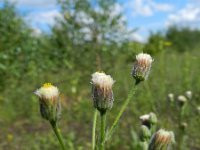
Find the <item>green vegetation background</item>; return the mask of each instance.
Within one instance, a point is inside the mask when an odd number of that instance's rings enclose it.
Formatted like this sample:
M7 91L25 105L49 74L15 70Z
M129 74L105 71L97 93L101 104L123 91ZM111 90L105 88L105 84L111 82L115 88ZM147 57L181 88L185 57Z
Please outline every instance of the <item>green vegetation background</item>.
M134 149L135 140L135 133L138 133L140 125L139 116L150 112L154 112L158 115L159 126L175 132L176 140L176 149L180 149L180 145L184 145L182 149L187 150L196 150L200 149L200 113L197 109L200 104L200 38L200 31L195 29L171 27L164 33L153 33L146 44L139 43L128 40L129 35L135 31L128 31L122 14L110 15L115 4L115 1L106 1L100 0L98 4L103 13L96 12L88 0L78 0L71 3L67 0L59 3L61 7L62 18L57 18L57 24L51 28L51 33L38 35L35 34L18 14L14 6L6 2L0 10L0 149L5 150L50 150L59 149L58 143L48 123L41 118L39 111L38 98L32 93L45 82L51 82L57 86L61 90L62 110L62 116L59 124L64 136L69 141L67 143L71 150L82 150L91 149L92 118L94 109L91 98L91 87L90 82L91 74L98 70L102 70L111 75L116 81L114 88L115 99L113 108L108 115L108 126L113 122L116 113L125 99L131 86L135 83L131 76L131 70L136 54L143 51L153 55L154 61L151 73L148 80L140 85L139 89L122 118L107 149L119 150ZM179 95L183 94L190 89L193 93L193 98L188 102L184 116L184 120L188 125L186 131L183 133L179 126L181 122L179 116L180 109L175 102L172 104L167 101L167 97L168 93L174 93L176 98ZM81 11L93 18L93 22L89 25L83 21L77 22L76 18ZM88 40L85 36L89 33L79 32L87 26L91 31L91 36ZM71 8L74 8L75 13L71 13ZM184 142L181 143L182 138Z

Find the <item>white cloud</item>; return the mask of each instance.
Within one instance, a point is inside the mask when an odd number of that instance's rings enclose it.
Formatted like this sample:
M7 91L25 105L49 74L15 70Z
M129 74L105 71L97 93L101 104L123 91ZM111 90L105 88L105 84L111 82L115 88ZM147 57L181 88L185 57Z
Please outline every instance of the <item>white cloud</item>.
M145 43L147 38L143 36L137 32L135 32L131 34L129 38L129 40L133 41L142 42L140 43Z
M54 19L57 18L61 18L61 15L59 11L55 9L51 9L53 10L38 12L39 11L29 13L25 18L26 22L31 25L34 29L38 31L42 29L40 28L43 26L52 26L54 25L56 20Z
M36 24L39 23L47 23L49 25L54 25L55 21L56 16L57 17L61 17L61 15L59 11L55 9L48 11L36 12L32 12L28 14L25 18L25 20L27 20L29 22L35 22Z
M135 17L136 15L147 16L152 16L154 13L159 12L168 12L172 10L173 10L173 6L169 4L165 3L158 3L152 0L133 0L132 2L131 0L129 4L128 2L128 7L132 9L132 13Z
M117 3L110 8L112 11L110 15L112 18L112 16L116 16L120 14L120 12L121 14L124 9L124 6L119 4L120 3Z
M46 7L46 8L48 7L55 6L57 2L57 0L8 0L8 2L15 3L19 6L24 6L37 7L42 8ZM5 0L0 0L0 2L2 2Z
M174 24L183 26L186 25L192 26L192 25L200 23L200 5L196 4L187 4L186 7L180 10L173 14L170 14L166 22L166 26L169 26Z
M42 33L42 31L38 28L32 28L32 34L30 34L34 37L39 37Z

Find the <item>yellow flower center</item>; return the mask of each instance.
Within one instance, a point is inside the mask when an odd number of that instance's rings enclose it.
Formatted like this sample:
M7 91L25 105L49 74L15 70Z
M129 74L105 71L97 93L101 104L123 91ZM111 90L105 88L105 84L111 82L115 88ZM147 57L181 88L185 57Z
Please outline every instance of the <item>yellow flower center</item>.
M44 83L42 87L44 88L48 88L54 86L50 83Z

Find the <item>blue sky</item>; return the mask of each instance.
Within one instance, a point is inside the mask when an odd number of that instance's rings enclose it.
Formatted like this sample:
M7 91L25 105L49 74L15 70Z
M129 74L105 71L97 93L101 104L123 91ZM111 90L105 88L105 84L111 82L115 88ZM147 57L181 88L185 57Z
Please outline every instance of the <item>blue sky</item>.
M118 3L113 11L120 12L124 13L124 19L126 19L128 24L128 28L133 29L138 28L137 32L133 33L132 38L139 41L144 41L147 39L150 32L151 31L165 30L169 25L175 24L181 26L188 26L192 28L200 28L200 0L118 0ZM55 22L54 18L60 15L59 11L59 7L56 2L56 0L7 0L11 2L16 2L18 11L24 18L31 27L34 28L37 33L43 32L49 32L49 26L52 26ZM3 0L0 0L0 5L1 5Z

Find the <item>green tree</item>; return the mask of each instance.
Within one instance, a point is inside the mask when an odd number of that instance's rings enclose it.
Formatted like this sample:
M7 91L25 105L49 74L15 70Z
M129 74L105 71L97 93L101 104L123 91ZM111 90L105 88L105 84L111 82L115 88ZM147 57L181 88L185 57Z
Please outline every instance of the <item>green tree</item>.
M156 54L164 50L165 45L166 41L164 36L160 33L159 32L157 33L151 33L151 35L149 37L148 41L145 45L144 48L144 52L146 52L150 54Z
M44 59L39 51L38 51L41 47L39 40L39 39L33 36L33 29L30 28L25 22L22 17L19 16L16 11L15 8L14 4L11 4L7 2L4 2L2 8L0 8L0 36L1 34L0 43L0 73L1 77L0 82L0 87L3 88L8 81L12 79L19 82L27 75L34 76L34 73L36 76L37 67L35 66L42 66L42 63Z
M61 57L64 65L69 68L84 66L91 66L91 62L95 62L92 68L98 68L100 71L102 68L102 63L104 68L107 64L105 63L107 58L112 59L119 53L124 42L126 42L129 33L126 28L126 22L120 12L116 12L115 10L118 5L115 0L107 0L109 1L101 0L92 1L88 0L76 0L72 1L68 0L63 0L65 1L60 1L61 8L61 16L58 20L57 24L53 27L52 32L52 37L51 42L54 46L53 51L56 49L56 55ZM80 63L76 63L78 59Z
M200 35L200 31L196 29L191 29L187 27L178 28L177 26L172 26L167 30L166 35L166 40L167 40L171 42L174 49L180 52L189 51L190 51L198 46L199 46Z

